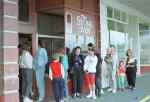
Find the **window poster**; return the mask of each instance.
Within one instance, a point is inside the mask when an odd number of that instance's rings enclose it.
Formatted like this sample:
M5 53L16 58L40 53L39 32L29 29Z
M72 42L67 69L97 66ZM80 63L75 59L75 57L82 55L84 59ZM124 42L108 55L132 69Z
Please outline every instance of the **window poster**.
M76 39L77 37L76 41L77 39L77 46L81 46L79 47L84 48L84 42L85 44L84 35L77 35Z
M65 27L66 33L70 33L68 34L72 33L72 14L70 13L66 13L66 26Z
M70 34L66 34L65 40L66 38L65 43L66 47L70 48L70 50L71 50L76 47L77 44L76 39L76 35Z
M88 45L86 44L91 43L95 44L96 43L95 36L86 35L85 40L85 44Z

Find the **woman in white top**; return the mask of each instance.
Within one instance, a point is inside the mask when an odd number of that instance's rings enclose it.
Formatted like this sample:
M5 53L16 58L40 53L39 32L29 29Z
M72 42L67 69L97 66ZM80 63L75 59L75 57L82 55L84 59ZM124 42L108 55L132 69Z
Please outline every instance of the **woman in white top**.
M32 70L33 64L33 60L32 56L29 51L30 51L30 47L27 45L23 45L23 49L22 53L20 57L20 64L19 64L21 69L22 79L22 90L23 98L23 102L29 102L31 101L30 97L31 99L32 87L32 76L33 68Z
M90 92L90 93L87 97L87 98L91 98L96 99L95 90L95 81L96 67L98 59L96 55L94 53L94 49L90 49L88 54L85 59L84 68L85 73L86 71L87 78L86 76L88 84L88 85Z

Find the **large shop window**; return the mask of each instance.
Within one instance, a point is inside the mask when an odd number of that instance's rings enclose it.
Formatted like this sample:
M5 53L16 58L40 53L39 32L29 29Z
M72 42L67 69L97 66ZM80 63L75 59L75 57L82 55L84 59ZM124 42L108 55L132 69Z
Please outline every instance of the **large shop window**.
M121 11L117 9L111 7L107 7L107 18L109 34L109 44L111 44L115 45L118 55L119 59L123 59L125 57L125 53L127 49L128 45L128 37L127 28L128 20L127 13Z
M71 50L77 46L80 46L82 49L82 51L86 51L88 49L86 48L88 43L94 43L95 45L96 41L95 36L91 35L81 34L83 35L71 34L66 34L65 41L66 46L70 48Z
M111 19L125 23L129 22L128 21L128 17L127 13L119 10L115 8L109 7L108 5L107 10L107 16L110 20Z
M139 25L140 35L140 45L141 43L140 47L141 45L140 53L141 57L140 55L140 60L141 64L147 65L145 64L150 64L150 47L149 43L150 39L150 34L149 25L147 24L141 24Z
M107 9L107 13L108 25L108 29L114 31L121 32L125 33L123 32L126 32L127 24L128 24L128 20L127 13L114 8L108 6Z
M41 35L55 36L59 36L64 37L64 16L55 15L51 14L42 13L38 13L38 34Z
M21 21L28 22L29 20L29 1L27 0L19 0L19 21Z
M109 30L117 31L120 32L124 32L122 33L126 32L126 27L127 25L123 23L117 22L112 20L108 20L108 26Z

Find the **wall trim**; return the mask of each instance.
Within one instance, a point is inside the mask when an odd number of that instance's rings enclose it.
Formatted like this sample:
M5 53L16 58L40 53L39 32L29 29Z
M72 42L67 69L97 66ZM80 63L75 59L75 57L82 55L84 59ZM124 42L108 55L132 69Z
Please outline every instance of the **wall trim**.
M17 5L17 2L9 0L4 0L5 4L6 3Z
M2 31L5 33L9 33L18 34L18 32L17 31L7 30Z
M54 36L48 35L38 34L38 37L41 38L52 38L61 39L65 39L65 37L61 36Z
M3 49L10 48L8 49L15 48L19 48L16 46L11 46L3 45L1 46L0 47L1 48L5 48Z
M17 16L5 15L4 14L4 18L7 18L17 20Z
M6 61L2 62L4 61L0 61L0 64L5 65L14 64L18 64L17 60L16 62L14 61L15 62L11 62L7 61L9 62Z
M9 94L18 93L18 90L4 90L3 94L4 93L5 94Z

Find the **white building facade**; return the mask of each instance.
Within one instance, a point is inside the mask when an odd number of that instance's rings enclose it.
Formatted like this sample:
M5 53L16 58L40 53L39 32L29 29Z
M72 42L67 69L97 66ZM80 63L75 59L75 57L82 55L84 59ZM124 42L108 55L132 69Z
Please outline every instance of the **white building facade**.
M134 55L138 61L138 70L137 74L140 75L142 66L149 66L150 64L150 55L149 53L150 45L148 45L148 38L150 41L149 27L150 21L150 17L149 17L144 14L139 10L132 7L123 2L120 2L123 0L101 0L100 7L100 13L101 33L101 49L102 57L103 59L106 54L106 51L110 44L112 44L116 46L117 51L119 58L120 59L125 58L125 55L128 48L130 48L133 50L134 54ZM134 1L132 0L127 0L130 1Z

